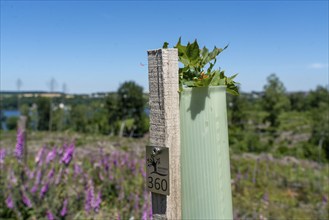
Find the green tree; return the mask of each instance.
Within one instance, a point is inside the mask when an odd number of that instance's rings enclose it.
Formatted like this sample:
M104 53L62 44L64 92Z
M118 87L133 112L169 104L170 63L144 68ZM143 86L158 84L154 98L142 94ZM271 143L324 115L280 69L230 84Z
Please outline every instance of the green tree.
M117 105L119 110L118 113L119 117L122 122L121 130L121 134L124 129L124 124L126 119L130 118L134 119L134 125L130 134L132 134L136 132L142 132L142 125L141 120L143 120L144 109L145 103L143 96L143 88L132 81L128 81L128 82L123 83L119 88L117 92L118 94L118 101Z
M306 98L306 94L303 92L293 92L295 93L291 93L288 95L290 102L291 106L291 110L295 111L299 111L300 112L308 110L309 108Z
M119 129L119 113L116 94L110 93L112 94L108 94L105 99L105 107L107 111L107 115L109 128L110 135L113 135L118 133Z
M311 113L313 121L312 128L311 142L316 146L318 146L318 157L320 161L325 156L329 161L329 90L324 87L319 87L314 91L309 94L309 102L312 107Z
M39 97L37 100L37 104L38 120L38 130L49 130L50 111L50 102L48 98L43 97Z
M72 108L70 116L71 120L71 128L72 126L74 130L80 132L87 132L88 120L88 107L85 105L80 104L78 105L74 105Z
M271 74L267 79L267 83L264 87L264 94L262 98L262 103L263 109L267 112L267 116L265 118L265 122L269 122L271 127L270 131L274 132L279 125L279 121L278 118L281 113L286 110L289 110L290 106L290 102L288 98L285 94L286 90L283 84L275 74Z
M229 120L229 125L230 125L237 128L244 129L247 119L246 109L247 105L247 101L245 96L242 94L238 95L240 96L229 95L227 96L228 100Z
M312 91L308 94L307 99L307 103L309 106L309 108L317 108L321 106L323 104L327 104L329 101L328 97L329 93L328 88L322 86L318 86L315 91Z

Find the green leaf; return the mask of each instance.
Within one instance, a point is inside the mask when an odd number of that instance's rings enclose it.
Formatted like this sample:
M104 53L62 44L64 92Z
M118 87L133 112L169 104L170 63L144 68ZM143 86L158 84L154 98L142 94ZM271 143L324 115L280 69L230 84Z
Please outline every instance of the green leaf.
M200 50L199 46L196 39L193 43L188 42L186 46L181 44L181 37L180 37L175 47L178 49L179 60L184 66L183 68L179 68L179 87L181 92L184 86L191 87L197 87L216 86L227 85L227 92L235 95L239 95L237 84L239 84L232 80L238 75L236 74L230 77L225 76L224 71L219 70L213 70L217 60L217 56L224 50L229 46L227 44L223 49L215 47L211 52L205 47ZM164 46L168 46L168 44L164 44Z
M186 54L187 56L191 61L192 62L197 60L200 59L200 51L199 46L197 42L197 40L195 40L192 44L188 44L186 48Z
M232 81L238 74L239 73L232 75L234 76L229 77Z
M190 63L189 59L188 59L184 57L180 57L179 61L185 65L186 66L188 66Z
M220 78L219 79L219 74L216 72L215 72L212 77L212 79L210 83L210 86L217 86L219 82Z
M207 73L209 73L213 70L212 69L216 62L216 58L213 63L209 63L209 68L207 69Z
M227 87L226 91L231 94L236 96L240 94L239 93L237 87L233 87L231 88Z
M174 48L177 48L178 50L178 54L180 58L183 57L187 58L186 55L186 46L181 45L181 38L180 36L179 40Z
M204 46L201 52L203 58L204 56L204 58L208 56L209 54L209 50L205 47Z
M214 47L213 51L209 53L209 55L210 61L216 58L216 57L221 51L219 48L215 47Z

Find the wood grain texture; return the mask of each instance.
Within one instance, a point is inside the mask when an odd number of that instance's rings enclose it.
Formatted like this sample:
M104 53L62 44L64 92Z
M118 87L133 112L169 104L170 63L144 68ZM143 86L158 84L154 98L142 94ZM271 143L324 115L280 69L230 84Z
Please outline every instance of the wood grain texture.
M166 196L152 193L152 203L153 219L181 219L181 189L180 166L180 124L179 112L178 59L178 53L177 49L160 49L148 51L149 92L150 120L150 145L155 146L169 147L169 165L170 195Z

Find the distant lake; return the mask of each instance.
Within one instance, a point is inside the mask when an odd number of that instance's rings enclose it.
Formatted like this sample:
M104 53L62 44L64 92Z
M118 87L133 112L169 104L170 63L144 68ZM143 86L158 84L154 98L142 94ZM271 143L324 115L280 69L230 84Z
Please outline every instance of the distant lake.
M18 110L2 110L2 112L5 117L9 117L16 116L16 117L20 116L20 111Z
M18 110L1 110L2 113L5 118L14 117L19 117L20 115L20 111ZM1 126L3 130L7 130L6 124L5 121L3 122L1 122Z

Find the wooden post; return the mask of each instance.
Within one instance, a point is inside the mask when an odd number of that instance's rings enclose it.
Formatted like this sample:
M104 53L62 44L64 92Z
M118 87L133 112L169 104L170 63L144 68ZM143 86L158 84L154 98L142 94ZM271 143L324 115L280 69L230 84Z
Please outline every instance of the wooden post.
M161 49L148 51L149 90L150 120L150 145L154 146L167 147L169 148L169 186L170 194L169 196L152 193L152 203L153 219L181 219L181 190L180 167L180 121L179 112L178 59L178 53L177 49L170 48L172 49Z

